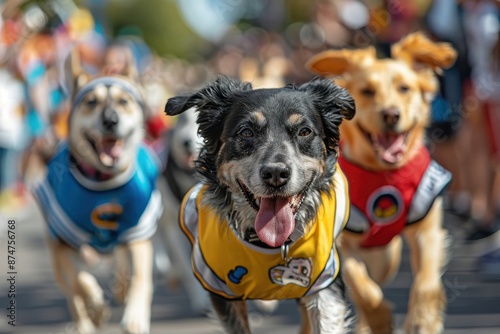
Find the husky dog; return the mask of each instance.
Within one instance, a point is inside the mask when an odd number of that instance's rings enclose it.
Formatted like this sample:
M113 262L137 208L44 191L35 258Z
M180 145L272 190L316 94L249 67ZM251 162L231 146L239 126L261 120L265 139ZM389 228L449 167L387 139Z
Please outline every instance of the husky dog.
M92 78L83 72L74 57L70 57L72 93L68 140L60 144L55 155L48 163L46 177L32 189L45 217L49 232L49 242L56 279L67 298L69 307L78 333L93 333L105 318L108 313L103 296L103 291L92 274L85 270L85 260L90 253L108 254L120 249L119 254L128 256L131 264L131 275L120 284L126 303L121 324L125 333L148 333L150 328L150 310L153 290L152 273L152 247L150 239L156 230L157 221L162 211L161 197L156 187L159 166L153 153L143 144L144 130L144 113L141 92L130 77L112 76Z

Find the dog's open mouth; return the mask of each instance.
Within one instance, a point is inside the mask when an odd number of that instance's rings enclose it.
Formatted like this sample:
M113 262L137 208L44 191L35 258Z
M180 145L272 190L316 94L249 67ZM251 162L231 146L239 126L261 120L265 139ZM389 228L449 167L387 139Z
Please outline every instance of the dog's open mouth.
M186 152L182 160L182 166L188 169L193 169L195 166L195 162L198 157L198 154L190 153Z
M407 141L408 135L410 131L400 132L401 133L393 132L386 132L378 134L372 134L366 130L358 123L358 127L368 140L371 144L373 148L379 159L388 164L395 164L399 162L402 158L407 149Z
M255 230L260 240L271 247L278 247L284 244L288 239L294 230L295 226L295 215L299 209L303 201L307 191L312 181L298 194L290 197L283 197L277 196L256 198L252 192L248 188L245 184L238 180L237 182L250 206L257 212L255 223Z
M85 133L86 138L96 153L102 165L109 168L113 167L121 156L124 146L125 139L112 136L106 136L99 139L94 138L87 133Z

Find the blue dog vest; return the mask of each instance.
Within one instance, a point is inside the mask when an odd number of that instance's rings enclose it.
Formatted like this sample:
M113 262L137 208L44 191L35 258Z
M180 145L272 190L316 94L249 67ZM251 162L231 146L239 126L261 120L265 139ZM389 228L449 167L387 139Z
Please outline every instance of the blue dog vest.
M141 145L137 155L135 165L126 178L118 185L114 182L106 186L106 182L86 182L79 170L70 161L70 155L67 143L62 143L57 153L48 164L46 177L34 187L33 192L45 216L51 234L77 249L84 244L89 244L101 253L111 252L116 245L133 241L148 239L155 233L158 220L162 212L162 206L161 197L155 185L159 170L158 165L154 157L145 146Z

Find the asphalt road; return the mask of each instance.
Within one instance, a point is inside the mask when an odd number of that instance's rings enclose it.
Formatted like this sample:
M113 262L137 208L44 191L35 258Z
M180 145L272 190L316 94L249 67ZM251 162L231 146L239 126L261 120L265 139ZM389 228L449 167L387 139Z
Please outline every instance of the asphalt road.
M25 209L13 214L0 216L0 310L0 333L45 334L75 334L64 298L54 283L49 256L44 239L44 226L39 214L32 204ZM445 333L455 334L462 333L473 334L500 333L500 277L482 277L476 270L476 255L482 248L478 246L464 245L461 241L463 232L457 218L447 214L447 225L454 234L453 255L444 277L448 301L445 329ZM163 279L158 273L155 277L155 290L152 311L152 333L190 333L194 334L223 333L216 319L191 312L183 288L176 289L168 288ZM265 314L253 309L250 318L255 333L297 333L299 328L299 315L293 301L280 302L278 310L271 314ZM391 285L385 288L387 298L394 304L395 324L399 333L404 319L411 277L407 253L405 259L397 276ZM12 276L8 267L7 233L5 229L8 219L14 219L16 228L15 271L15 327L8 324L9 305L13 299L9 297L9 291L12 287L8 279ZM99 333L120 333L118 324L123 309L110 301L112 308L112 317ZM110 295L109 284L105 274L101 279L106 295Z

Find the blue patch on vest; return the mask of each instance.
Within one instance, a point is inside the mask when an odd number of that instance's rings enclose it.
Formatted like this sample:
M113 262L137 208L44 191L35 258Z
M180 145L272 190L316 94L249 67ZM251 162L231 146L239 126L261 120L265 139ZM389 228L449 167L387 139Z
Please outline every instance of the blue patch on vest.
M245 267L240 266L236 266L234 270L230 270L228 277L230 281L236 284L239 284L241 281L244 275L245 275L249 272L248 271Z

